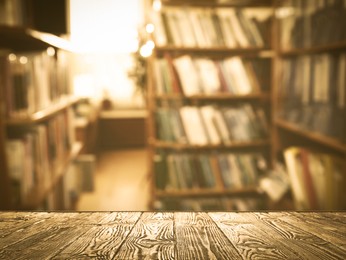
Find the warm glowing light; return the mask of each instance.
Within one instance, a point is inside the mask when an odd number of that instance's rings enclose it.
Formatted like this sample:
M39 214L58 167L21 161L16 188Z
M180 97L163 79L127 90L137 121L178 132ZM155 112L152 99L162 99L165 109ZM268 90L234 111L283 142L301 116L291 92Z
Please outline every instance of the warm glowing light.
M149 57L150 55L151 57L152 52L152 48L150 48L150 46L146 44L144 44L140 49L140 55L145 58Z
M71 35L70 39L78 53L132 53L138 49L137 39L138 35L137 27L142 23L142 17L140 7L140 0L117 1L111 0L103 0L101 6L98 1L90 0L72 0L70 10L71 14L70 18L71 22ZM97 17L97 19L91 19L91 17Z
M16 60L16 58L17 58L15 54L11 53L11 55L10 53L8 57L9 61L13 61L12 62Z
M35 31L36 30L27 29L27 32L35 38L39 39L53 46L63 49L68 50L73 52L74 51L71 44L68 40L62 38L51 34Z
M55 54L55 49L52 47L48 47L47 50L46 49L48 55L50 56L54 56Z
M91 97L95 96L94 79L92 75L85 74L81 74L74 77L73 81L74 89L74 93L76 96L83 97Z
M26 64L28 62L28 58L24 56L22 56L19 58L19 62L22 64Z
M154 0L152 6L153 6L153 10L156 11L160 11L162 6L162 4L160 0Z
M155 45L155 43L151 40L149 40L146 42L146 46L147 44L149 48L154 49Z
M291 16L295 14L295 11L293 7L283 7L278 9L277 9L275 13L277 18L281 19Z
M154 25L150 23L146 25L146 32L149 33L153 33L154 31Z

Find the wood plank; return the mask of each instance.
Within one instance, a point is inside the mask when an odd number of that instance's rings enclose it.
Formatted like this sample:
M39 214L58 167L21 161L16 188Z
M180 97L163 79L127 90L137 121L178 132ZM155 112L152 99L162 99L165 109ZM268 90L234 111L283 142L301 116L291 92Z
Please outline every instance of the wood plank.
M345 223L341 223L336 220L344 220L341 218L337 218L342 214L334 215L333 217L329 214L309 212L309 213L302 212L298 213L296 212L292 212L288 215L280 214L280 219L284 221L288 222L297 226L301 229L325 240L340 247L341 249L346 250L346 227Z
M278 234L269 230L264 230L257 226L257 223L249 218L243 217L243 213L209 213L210 216L233 244L243 259L303 259L292 252L289 247Z
M30 240L34 235L39 233L44 230L52 228L53 224L56 225L61 225L64 223L69 221L73 215L77 215L77 213L61 214L57 218L55 214L39 213L28 215L26 217L16 218L13 220L16 221L11 223L5 222L11 228L5 229L5 233L12 232L6 235L7 236L0 240L0 247L1 251L0 252L11 246L16 247L15 244L25 240ZM3 229L1 229L1 233L3 233Z
M128 235L133 228L135 224L141 216L141 212L115 212L113 213L93 213L90 220L85 220L83 224L83 233L64 249L53 257L52 259L61 259L72 258L74 259L89 258L112 259L118 249L127 238ZM103 214L104 218L100 221L95 219L99 214Z
M206 213L200 212L174 212L175 222L176 244L176 249L175 258L178 259L239 259L240 257L238 252L217 226Z
M23 230L19 230L12 235L14 236L7 236L4 242L9 241L9 245L0 250L0 259L43 259L50 258L58 251L65 247L69 243L77 238L81 233L82 226L80 222L84 222L81 220L73 219L73 215L78 215L73 213L59 214L51 213L52 217L47 219L36 225L27 228ZM21 233L25 234L23 238L21 238ZM39 218L35 218L36 220L40 220ZM13 240L17 239L17 241Z
M44 219L49 217L51 216L47 213L41 212L34 213L30 212L2 212L0 215L0 238L4 238L9 235L10 235L19 230L22 230L30 226L40 222ZM0 241L0 249L1 249L3 245L3 241L7 241L2 239Z
M156 213L150 212L145 212L135 226L119 250L116 255L116 259L174 259L174 234L173 229L174 225L173 220L173 213L167 212Z
M272 230L276 232L282 236L287 242L293 251L305 259L345 259L346 255L346 251L335 245L315 235L300 228L298 223L298 225L292 220L283 217L291 214L289 213L269 212L271 213L251 213L258 218L258 225L263 228ZM262 221L264 225L260 225ZM284 220L280 219L284 218Z

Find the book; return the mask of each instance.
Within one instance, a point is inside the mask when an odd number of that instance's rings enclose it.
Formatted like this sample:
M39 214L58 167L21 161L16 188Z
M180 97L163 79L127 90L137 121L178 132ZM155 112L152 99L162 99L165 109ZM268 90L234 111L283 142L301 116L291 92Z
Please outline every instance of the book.
M202 92L200 86L200 79L197 71L193 61L190 55L184 55L174 59L173 62L175 68L179 76L184 95L186 96L190 96L198 94Z
M224 61L224 65L225 63L227 73L231 74L234 80L234 84L230 84L235 87L235 93L240 95L244 94L248 94L252 92L252 87L245 69L244 66L243 62L241 58L237 56L233 56L235 57L227 58Z
M308 199L309 203L309 208L313 210L318 209L318 205L315 187L314 187L312 179L311 169L309 167L309 153L306 149L300 148L300 159L302 163L303 172L303 176L304 186L307 192Z
M192 106L184 106L179 109L179 111L188 140L190 144L195 145L206 145L209 143L208 138L208 136L204 126L203 123L198 107Z
M292 191L294 200L295 208L298 210L305 210L309 208L309 203L307 199L306 191L304 187L302 176L302 167L301 162L299 158L299 149L296 147L291 147L289 148L284 150L284 156L287 169L290 178L291 186Z
M167 168L166 155L163 151L159 150L157 150L154 155L153 157L153 161L155 177L155 186L156 188L161 190L165 190L166 187L168 182L168 176L167 172L168 172Z
M251 43L250 44L248 37L247 39L246 33L242 27L240 22L236 14L236 10L232 9L229 9L228 12L229 17L230 21L230 25L232 26L235 38L237 41L239 46L245 48L250 47Z
M215 11L217 15L221 32L223 37L224 45L230 48L234 48L237 47L237 42L234 33L232 25L231 26L229 17L228 13L228 10L223 8L217 8Z
M162 16L160 12L152 11L150 13L151 22L154 24L154 34L155 42L157 46L166 46L168 43L168 41L164 25L162 18Z
M222 141L220 136L214 123L215 117L215 107L211 105L206 105L199 108L201 113L202 119L204 121L204 125L208 134L210 144L217 145L221 144Z
M170 84L171 88L173 93L182 93L182 83L178 75L178 72L176 67L174 63L175 63L173 58L168 52L164 53L164 58L166 61L165 68L167 68L167 72L166 70L165 75L167 74L167 84Z
M221 83L219 78L218 71L213 60L212 59L202 58L195 58L194 57L193 62L195 66L199 80L200 88L200 93L207 94L211 94L220 93L221 91Z

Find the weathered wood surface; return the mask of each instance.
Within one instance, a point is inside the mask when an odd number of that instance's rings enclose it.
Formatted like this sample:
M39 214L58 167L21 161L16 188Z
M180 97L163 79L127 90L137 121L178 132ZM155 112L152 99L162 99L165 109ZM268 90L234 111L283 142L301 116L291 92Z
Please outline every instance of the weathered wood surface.
M346 212L203 212L63 212L0 212L0 259L153 259L346 259Z

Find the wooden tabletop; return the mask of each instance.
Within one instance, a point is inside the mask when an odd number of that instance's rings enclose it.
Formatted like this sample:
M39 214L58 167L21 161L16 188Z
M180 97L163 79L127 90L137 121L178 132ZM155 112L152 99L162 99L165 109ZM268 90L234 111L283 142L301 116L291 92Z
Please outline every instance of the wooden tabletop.
M245 212L241 213L219 212L87 212L50 212L0 212L0 259L88 259L92 258L103 259L346 259L346 212Z

